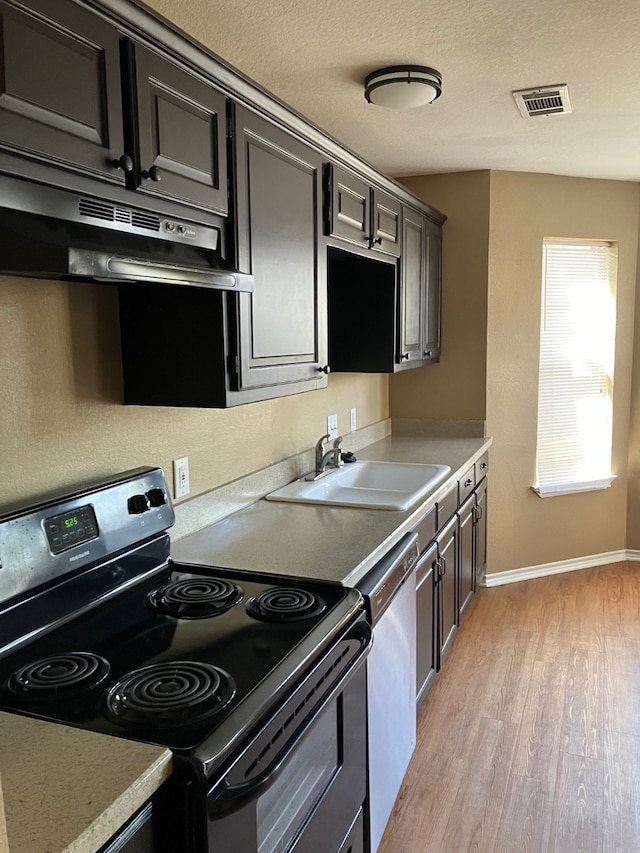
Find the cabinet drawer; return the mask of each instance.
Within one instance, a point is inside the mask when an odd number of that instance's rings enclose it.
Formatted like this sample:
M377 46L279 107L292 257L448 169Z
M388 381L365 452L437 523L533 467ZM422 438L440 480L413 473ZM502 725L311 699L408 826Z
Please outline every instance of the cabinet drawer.
M458 504L458 490L456 485L440 500L436 504L436 509L437 531L443 527L456 511Z
M437 531L436 518L436 506L434 505L429 510L422 520L415 526L414 530L418 535L420 552L423 552L434 538Z
M465 472L458 482L458 504L461 505L472 492L475 486L475 470L472 464Z
M487 476L489 468L489 461L488 452L485 452L481 458L475 463L475 480L476 484L480 483L483 478Z

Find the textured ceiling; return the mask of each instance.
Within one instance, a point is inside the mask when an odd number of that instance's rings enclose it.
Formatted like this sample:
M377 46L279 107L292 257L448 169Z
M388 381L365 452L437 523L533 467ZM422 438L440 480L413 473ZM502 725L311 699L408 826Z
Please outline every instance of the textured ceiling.
M420 0L228 0L147 0L148 4L274 94L382 170L394 176L479 169L514 170L640 181L640 2L632 0L461 0L433 4ZM413 110L393 111L365 103L362 82L368 72L387 65L408 63L436 67L443 75L443 94L434 104ZM511 94L512 89L568 83L573 114L522 120Z

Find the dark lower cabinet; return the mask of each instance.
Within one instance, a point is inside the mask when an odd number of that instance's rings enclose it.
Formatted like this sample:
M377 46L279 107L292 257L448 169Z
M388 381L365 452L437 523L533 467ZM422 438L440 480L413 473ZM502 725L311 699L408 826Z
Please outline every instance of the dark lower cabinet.
M458 586L459 532L457 515L454 515L436 537L438 555L436 563L436 572L435 583L437 590L438 612L438 643L437 648L439 669L452 641L459 622L458 593Z
M474 523L475 530L474 543L474 591L486 575L487 557L487 478L484 478L476 489L475 494Z
M320 249L322 222L322 160L318 153L291 135L247 109L238 107L235 111L234 128L236 258L238 268L255 276L255 292L237 295L237 359L233 380L237 390L274 386L296 385L295 390L310 390L327 386L326 281L326 255Z
M459 526L459 610L461 615L469 602L475 590L475 536L476 532L475 523L475 512L476 504L474 495L471 495L458 510Z
M437 552L437 545L434 541L420 557L416 567L416 582L417 610L416 689L417 705L421 704L436 673L437 660L436 651L437 623L437 614L434 578L436 570Z
M152 804L148 803L132 817L129 821L106 845L102 847L99 853L154 853L157 847L154 843L154 836L152 818Z
M487 504L488 458L486 454L463 474L462 479L437 501L415 528L421 543L428 543L417 564L417 605L416 691L418 707L423 700L443 661L466 609L469 605L486 571ZM478 480L468 484L469 476L475 477L477 472ZM458 495L463 496L458 504Z

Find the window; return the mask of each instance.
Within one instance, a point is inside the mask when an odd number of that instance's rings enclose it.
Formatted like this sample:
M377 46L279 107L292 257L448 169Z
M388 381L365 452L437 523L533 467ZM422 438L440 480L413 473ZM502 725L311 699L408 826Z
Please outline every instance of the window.
M542 300L540 346L537 448L537 484L533 488L541 497L607 487L612 483L611 460L615 332L617 253L616 246L610 243L547 240L543 246Z

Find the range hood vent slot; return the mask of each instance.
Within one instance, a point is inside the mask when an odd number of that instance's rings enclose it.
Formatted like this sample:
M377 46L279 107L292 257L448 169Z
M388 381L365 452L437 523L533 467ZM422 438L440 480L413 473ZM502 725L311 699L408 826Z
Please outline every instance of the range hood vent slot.
M115 206L107 202L84 198L80 198L78 205L78 211L82 216L130 225L137 228L156 232L160 231L161 223L160 217L151 213L123 207Z
M572 109L569 97L567 84L559 84L547 86L513 91L512 93L522 117L527 118L538 116L545 116L564 113L571 113Z
M81 198L78 205L79 213L84 216L110 221L114 221L114 206L108 203L90 199Z

